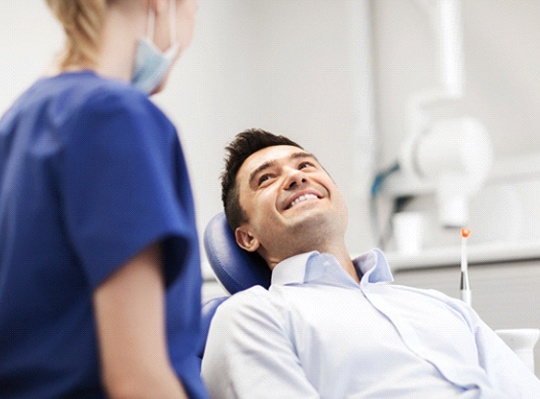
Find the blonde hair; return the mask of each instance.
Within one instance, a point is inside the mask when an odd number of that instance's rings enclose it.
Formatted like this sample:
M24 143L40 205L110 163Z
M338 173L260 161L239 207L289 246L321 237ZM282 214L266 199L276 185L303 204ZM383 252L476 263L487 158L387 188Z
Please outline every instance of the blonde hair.
M101 43L101 39L107 10L107 4L111 0L46 0L48 6L62 25L66 35L66 42L63 52L60 56L59 65L61 69L66 69L70 67L92 67L96 65Z

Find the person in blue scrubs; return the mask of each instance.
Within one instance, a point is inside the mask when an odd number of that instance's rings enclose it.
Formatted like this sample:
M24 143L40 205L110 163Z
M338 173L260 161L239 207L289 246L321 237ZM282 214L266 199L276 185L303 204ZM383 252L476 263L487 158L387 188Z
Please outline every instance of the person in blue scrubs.
M174 125L148 98L162 89L172 66L191 40L197 6L194 0L46 0L50 8L65 29L66 43L57 74L37 80L0 119L0 398L207 398L207 394L199 374L199 364L195 354L199 340L200 296L201 283L199 249L192 195L184 157Z

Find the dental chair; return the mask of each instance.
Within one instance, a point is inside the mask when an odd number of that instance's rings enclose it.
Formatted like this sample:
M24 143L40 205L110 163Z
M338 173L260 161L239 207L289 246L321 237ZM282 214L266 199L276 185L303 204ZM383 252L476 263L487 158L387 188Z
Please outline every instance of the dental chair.
M222 212L212 218L205 229L204 236L204 247L210 264L218 280L229 294L233 294L259 284L265 288L270 287L271 272L264 260L257 253L250 253L241 249L236 242L234 234L229 227L224 213Z
M210 265L216 276L218 281L229 294L233 294L259 284L267 289L270 285L271 277L271 272L264 260L257 253L250 253L241 249L237 244L233 233L229 227L224 213L220 212L209 221L203 235L204 246ZM203 338L198 351L198 358L202 358L211 321L219 305L229 297L224 296L211 299L203 304L201 310L201 333Z

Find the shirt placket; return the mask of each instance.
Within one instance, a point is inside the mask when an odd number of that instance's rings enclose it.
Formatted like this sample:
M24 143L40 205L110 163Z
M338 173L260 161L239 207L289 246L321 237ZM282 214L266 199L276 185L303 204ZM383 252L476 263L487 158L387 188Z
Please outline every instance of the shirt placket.
M463 375L454 366L447 364L447 361L425 345L415 329L409 322L397 312L394 306L384 299L388 287L384 284L370 284L361 285L362 291L366 298L372 306L389 320L396 330L406 347L417 356L433 365L445 379L455 385L464 389L478 387L477 383L473 382L471 378Z

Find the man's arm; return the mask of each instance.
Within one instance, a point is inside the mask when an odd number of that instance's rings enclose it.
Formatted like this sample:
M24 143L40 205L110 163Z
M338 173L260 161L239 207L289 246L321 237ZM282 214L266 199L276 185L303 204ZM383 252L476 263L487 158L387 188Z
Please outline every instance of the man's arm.
M161 265L160 246L156 244L148 247L122 266L98 287L93 298L101 362L103 381L108 394L112 398L188 398L169 361L165 330L165 296Z
M481 365L486 371L489 380L496 390L507 395L507 397L528 399L526 398L540 398L540 381L530 370L525 364L490 328L473 313L473 315L476 319L475 334L479 355L479 360Z
M287 331L285 318L270 301L270 294L261 287L255 287L235 295L220 305L212 321L202 363L202 375L212 398L226 399L231 398L245 399L256 398L260 399L289 398L319 398L319 394L307 379Z

